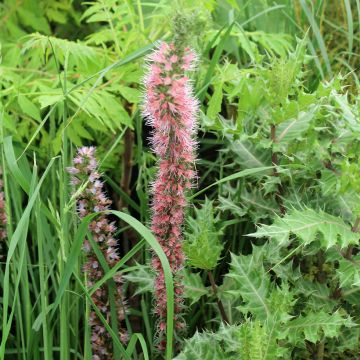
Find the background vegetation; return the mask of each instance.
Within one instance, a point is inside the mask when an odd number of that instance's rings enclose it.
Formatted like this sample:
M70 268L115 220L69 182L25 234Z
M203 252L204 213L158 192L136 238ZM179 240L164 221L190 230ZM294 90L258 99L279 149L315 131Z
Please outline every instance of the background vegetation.
M122 258L108 278L118 271L123 274L128 305L126 327L131 341L124 347L112 332L116 359L154 359L161 356L154 349L152 303L153 275L148 265L150 247L162 253L147 228L149 217L149 185L153 178L155 161L147 140L150 131L141 118L141 80L144 73L144 57L154 46L154 41L172 39L170 20L177 10L189 10L203 26L195 26L191 41L201 60L193 83L202 108L199 117L198 186L190 196L184 247L188 260L184 273L187 332L174 348L169 347L165 356L169 359L359 359L360 312L359 197L359 88L360 0L354 0L217 0L180 1L103 0L84 2L65 0L4 0L0 5L0 145L6 203L8 237L2 247L0 314L1 332L0 359L91 359L91 343L87 322L93 290L84 287L81 246L87 227L86 219L78 225L66 169L78 145L95 145L108 192L114 203L113 219L119 224L119 248Z

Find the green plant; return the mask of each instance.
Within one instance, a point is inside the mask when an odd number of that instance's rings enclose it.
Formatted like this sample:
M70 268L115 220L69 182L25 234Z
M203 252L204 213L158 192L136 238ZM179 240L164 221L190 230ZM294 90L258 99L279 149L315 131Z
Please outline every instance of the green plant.
M167 337L166 359L358 359L360 354L359 251L360 212L359 181L359 55L359 1L283 0L200 0L155 1L127 0L66 1L52 0L3 0L0 5L0 154L6 217L1 217L0 231L6 228L7 239L2 240L0 266L0 320L1 326L0 359L30 360L35 359L91 359L92 342L88 322L90 313L95 312L107 333L114 359L162 359L155 347L156 318L153 313L154 274L150 270L151 252L155 252L164 271ZM141 118L142 80L145 70L143 57L155 49L157 40L168 41L174 36L185 35L199 56L198 71L192 80L199 106L197 185L188 195L184 227L184 250L188 258L178 277L184 287L184 320L187 332L174 339L174 281L166 255L150 230L149 189L155 177L156 160L147 141L151 131ZM66 169L79 146L96 146L103 186L114 205L106 214L117 226L116 238L120 259L89 288L82 267L85 260L81 249L94 213L78 222ZM123 325L129 335L129 342L125 345L120 341L116 331L120 324L103 315L93 299L93 294L119 275L124 279L123 290L128 302ZM168 20L176 14L191 14L189 23L182 23L174 32Z

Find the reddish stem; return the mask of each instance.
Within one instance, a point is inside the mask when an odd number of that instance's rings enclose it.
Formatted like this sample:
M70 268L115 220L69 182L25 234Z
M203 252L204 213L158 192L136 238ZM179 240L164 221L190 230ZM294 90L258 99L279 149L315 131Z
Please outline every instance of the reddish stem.
M227 316L222 302L220 298L218 297L217 288L213 275L211 271L208 271L207 274L214 294L216 298L217 303L222 319L226 324L229 324L229 321Z

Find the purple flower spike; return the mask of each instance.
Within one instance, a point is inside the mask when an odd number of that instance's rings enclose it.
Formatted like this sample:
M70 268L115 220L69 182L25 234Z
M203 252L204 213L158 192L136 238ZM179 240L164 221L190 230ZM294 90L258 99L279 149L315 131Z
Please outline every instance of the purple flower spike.
M72 175L71 184L79 188L81 184L87 184L81 193L77 193L76 204L77 212L80 218L83 218L91 213L104 211L113 203L106 196L103 189L103 182L99 181L100 175L96 171L98 164L95 157L95 147L83 147L78 149L76 156L73 162L73 167L68 168L68 172ZM120 260L115 248L116 244L114 236L116 229L114 223L110 222L105 214L100 214L88 225L93 239L97 244L109 266L111 268ZM91 328L92 334L91 338L92 342L93 359L104 360L113 358L113 354L112 339L106 330L103 324L94 311L91 311L89 318L89 324ZM93 249L89 241L85 239L83 246L84 253L86 254L87 260L83 268L87 275L87 286L91 287L104 276L104 272ZM92 294L92 300L109 323L110 320L110 303L107 284L105 284ZM114 294L118 317L119 322L124 319L124 315L125 304L122 292L122 279L120 275L116 274L113 279L117 287L117 291ZM119 337L121 341L125 341L128 337L126 331L121 329L119 332Z

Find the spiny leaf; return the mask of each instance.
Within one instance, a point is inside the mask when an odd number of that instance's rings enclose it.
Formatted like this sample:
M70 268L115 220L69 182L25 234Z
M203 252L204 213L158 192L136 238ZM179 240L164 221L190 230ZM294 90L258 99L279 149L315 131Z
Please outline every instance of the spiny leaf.
M348 260L343 258L339 260L339 267L336 271L337 274L339 278L340 283L339 284L340 287L359 287L360 285L360 267L358 263L359 257L360 256L358 256L351 261Z
M191 360L195 359L210 360L235 360L235 358L233 357L226 356L219 343L214 340L213 334L209 333L202 333L196 332L194 336L190 339L186 340L185 345L183 351L173 360Z
M272 225L261 225L258 229L256 233L248 234L248 236L259 238L264 237L268 237L277 241L284 246L289 242L290 234L295 234L304 245L308 245L316 240L319 233L321 234L320 243L323 248L327 249L333 246L337 245L341 248L347 247L351 244L357 244L359 237L356 233L352 232L351 227L344 222L341 218L331 215L320 210L317 212L312 209L307 209L303 210L293 210L282 218L278 217Z
M268 166L270 163L270 156L268 152L259 149L255 146L249 141L244 139L244 140L229 141L229 146L231 150L236 156L235 160L241 164L245 169L258 168Z
M319 107L313 106L308 111L299 113L296 118L286 121L280 124L277 129L277 141L280 143L287 143L294 140L299 138L303 132L309 129L310 122L313 118L318 108Z
M255 246L253 254L246 256L242 255L238 256L231 254L231 268L229 272L226 276L232 278L235 282L234 289L226 291L230 294L241 297L244 302L243 306L238 307L239 310L245 314L250 313L257 316L258 319L265 320L270 314L270 310L267 301L270 285L270 279L263 266L262 261L263 258L261 249L257 250Z
M137 264L136 268L132 271L128 273L123 275L124 278L129 281L136 284L136 289L134 295L140 294L148 292L152 292L154 289L154 274L150 267L148 266Z
M314 343L323 339L336 337L340 335L342 326L353 327L355 325L349 317L343 317L338 311L332 314L329 314L321 310L316 313L310 313L301 316L291 321L287 327L290 341L294 344L300 343L304 339Z
M219 220L214 216L213 203L206 198L203 206L199 209L195 209L195 217L188 220L188 230L186 234L186 238L183 245L183 249L190 265L202 269L210 270L216 267L218 261L219 261L221 252L223 248L219 238L222 232L216 225Z
M204 295L208 294L208 290L207 289L203 284L202 280L199 273L193 273L188 270L185 268L182 273L183 277L184 289L185 290L184 295L185 298L190 299L190 305L194 304L195 303Z
M136 288L134 295L142 294L148 292L152 293L154 289L155 272L149 266L136 263L132 271L130 271L123 275L123 278L135 284ZM199 273L193 273L185 268L182 272L182 282L184 286L184 297L190 300L190 305L195 303L204 295L208 294L208 290L203 284Z

